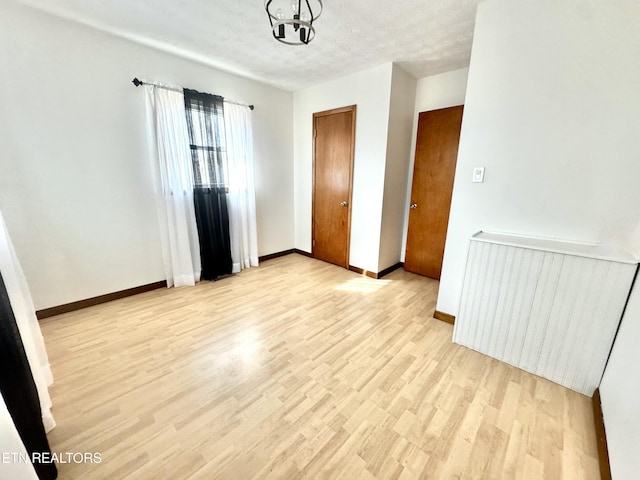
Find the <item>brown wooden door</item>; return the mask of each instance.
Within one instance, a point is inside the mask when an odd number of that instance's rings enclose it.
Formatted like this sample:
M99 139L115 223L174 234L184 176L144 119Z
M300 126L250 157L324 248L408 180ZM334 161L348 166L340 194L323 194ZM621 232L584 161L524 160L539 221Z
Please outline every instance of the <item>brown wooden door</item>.
M419 117L408 229L404 268L409 271L433 278L440 279L458 150L463 109L463 105L449 108L419 113Z
M351 106L314 114L314 182L313 189L312 254L315 258L348 268L348 262L350 231L351 196L355 129L356 106Z

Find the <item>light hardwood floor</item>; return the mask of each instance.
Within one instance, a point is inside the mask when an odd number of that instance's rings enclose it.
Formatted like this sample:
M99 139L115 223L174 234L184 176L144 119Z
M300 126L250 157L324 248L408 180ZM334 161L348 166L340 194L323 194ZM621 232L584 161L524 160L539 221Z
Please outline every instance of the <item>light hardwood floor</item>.
M162 289L41 321L55 379L52 395L57 426L49 435L53 452L101 452L101 464L59 464L60 479L364 479L513 479L599 479L590 399L552 383L450 342L453 327L432 318L438 285L435 281L399 270L377 281L322 262L294 254L262 263L262 267L213 283L205 281L192 288Z

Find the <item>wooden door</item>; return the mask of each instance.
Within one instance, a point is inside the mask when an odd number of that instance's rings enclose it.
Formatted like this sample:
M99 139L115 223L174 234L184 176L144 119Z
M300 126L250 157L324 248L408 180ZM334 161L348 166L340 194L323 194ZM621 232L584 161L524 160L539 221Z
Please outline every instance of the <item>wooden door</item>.
M351 194L354 150L356 105L314 114L314 158L312 240L312 254L315 258L348 268L349 262L349 250L351 207Z
M408 229L404 268L409 271L440 280L453 186L463 110L463 105L449 108L419 113L419 117Z

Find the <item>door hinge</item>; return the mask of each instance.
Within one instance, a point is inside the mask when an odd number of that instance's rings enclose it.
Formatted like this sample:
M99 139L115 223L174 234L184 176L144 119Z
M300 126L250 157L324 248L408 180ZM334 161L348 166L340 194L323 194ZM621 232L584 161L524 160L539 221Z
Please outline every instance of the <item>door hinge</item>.
M314 140L317 136L317 129L314 128L313 136Z
M315 247L315 240L312 240L312 246Z

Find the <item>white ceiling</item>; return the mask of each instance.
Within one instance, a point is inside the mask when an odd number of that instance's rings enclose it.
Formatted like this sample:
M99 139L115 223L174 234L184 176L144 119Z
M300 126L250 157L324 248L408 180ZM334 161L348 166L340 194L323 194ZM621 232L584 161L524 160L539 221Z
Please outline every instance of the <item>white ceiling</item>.
M325 0L321 17L315 22L316 38L307 46L284 46L273 38L262 0L22 0L21 2L59 16L197 60L204 63L290 90L294 90L391 61L395 62L412 75L418 78L468 66L470 55L476 7L480 0Z

